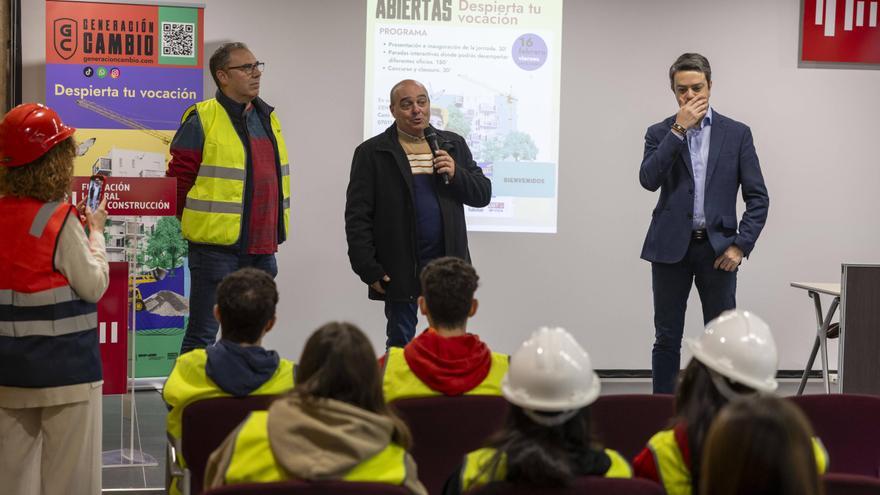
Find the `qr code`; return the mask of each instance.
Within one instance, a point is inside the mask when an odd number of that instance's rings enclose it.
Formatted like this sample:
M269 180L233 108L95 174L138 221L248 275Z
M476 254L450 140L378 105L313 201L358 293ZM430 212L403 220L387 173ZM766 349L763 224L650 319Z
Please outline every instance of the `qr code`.
M162 56L177 57L195 57L195 23L167 22L161 22L161 28L162 35L161 44L161 52Z

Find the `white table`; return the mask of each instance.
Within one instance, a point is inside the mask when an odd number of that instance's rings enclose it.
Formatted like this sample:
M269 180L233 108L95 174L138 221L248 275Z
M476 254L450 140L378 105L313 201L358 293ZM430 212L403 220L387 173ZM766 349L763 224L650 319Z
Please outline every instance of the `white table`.
M790 285L795 288L806 290L811 299L813 299L817 325L815 341L808 361L806 365L797 392L797 396L802 394L816 357L817 352L821 349L822 372L826 393L831 393L828 372L827 341L827 332L840 301L841 283L790 282ZM827 313L823 314L820 297L821 293L833 297L832 301Z

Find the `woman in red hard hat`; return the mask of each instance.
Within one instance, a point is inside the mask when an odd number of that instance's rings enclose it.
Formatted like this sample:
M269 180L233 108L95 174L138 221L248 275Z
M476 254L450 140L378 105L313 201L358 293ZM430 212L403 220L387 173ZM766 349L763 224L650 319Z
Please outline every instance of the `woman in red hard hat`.
M0 250L0 443L0 491L21 495L58 493L97 494L101 492L101 398L102 370L98 343L96 303L108 286L109 276L103 233L106 217L104 201L96 211L68 203L76 146L73 139L74 129L65 125L52 109L30 102L13 108L0 123L0 231L4 237ZM84 219L88 236L79 220Z

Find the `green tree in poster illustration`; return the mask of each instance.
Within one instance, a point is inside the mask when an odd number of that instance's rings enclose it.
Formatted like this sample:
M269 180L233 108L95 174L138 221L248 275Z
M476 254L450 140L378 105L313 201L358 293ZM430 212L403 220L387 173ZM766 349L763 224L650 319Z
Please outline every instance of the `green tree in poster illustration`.
M480 152L480 160L488 162L496 162L501 160L505 157L505 153L503 139L499 136L493 136L485 141Z
M505 136L503 145L505 157L510 155L516 161L524 160L526 161L535 159L538 153L538 149L530 135L526 133L517 131L512 131Z
M471 131L471 123L460 109L453 105L448 108L448 121L446 125L446 130L454 132L467 139Z
M163 217L157 223L152 234L148 239L142 262L147 268L161 268L169 270L182 266L184 258L187 254L187 243L181 236L180 222L174 217Z

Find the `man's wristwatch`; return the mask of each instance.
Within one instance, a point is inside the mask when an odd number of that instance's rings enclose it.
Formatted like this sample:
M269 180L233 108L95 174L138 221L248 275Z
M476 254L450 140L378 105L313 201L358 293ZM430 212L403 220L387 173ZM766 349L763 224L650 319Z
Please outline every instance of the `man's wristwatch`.
M683 126L680 124L676 122L674 122L671 127L673 131L674 131L683 136L687 135L686 134L687 129Z

